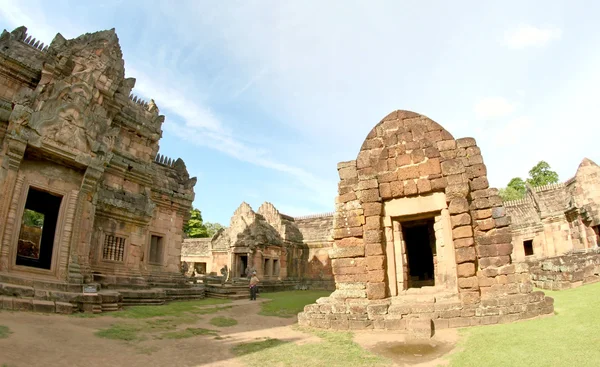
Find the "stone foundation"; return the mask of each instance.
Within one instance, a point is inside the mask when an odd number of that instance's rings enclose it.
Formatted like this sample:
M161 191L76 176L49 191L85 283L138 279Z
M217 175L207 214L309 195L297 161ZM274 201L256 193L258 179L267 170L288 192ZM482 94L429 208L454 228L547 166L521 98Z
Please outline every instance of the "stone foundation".
M560 290L579 287L579 286L600 281L600 249L596 248L588 251L571 253L566 255L540 260L528 261L527 263L533 284L539 288L551 290Z

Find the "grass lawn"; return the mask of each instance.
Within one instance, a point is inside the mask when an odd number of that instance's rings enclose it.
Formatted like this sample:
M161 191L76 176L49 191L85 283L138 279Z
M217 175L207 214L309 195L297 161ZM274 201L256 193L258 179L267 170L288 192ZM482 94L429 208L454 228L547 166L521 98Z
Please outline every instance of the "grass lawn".
M11 333L12 333L8 327L6 326L0 325L0 339L4 338L8 338Z
M274 316L288 318L295 317L298 313L303 311L305 305L313 303L319 298L328 296L333 292L329 291L306 290L308 291L289 291L270 293L260 293L260 296L271 300L262 304L259 314L265 316Z
M600 366L600 313L600 282L574 289L557 292L545 291L546 295L554 298L556 315L544 318L508 324L468 328L461 330L461 341L458 348L462 350L450 356L451 366L579 366Z
M244 361L250 367L262 367L270 365L285 366L326 366L330 367L363 366L389 366L391 361L364 350L357 344L352 341L352 334L347 332L311 331L316 335L321 338L321 342L310 343L299 345L276 339L267 339L255 342L241 344L232 348L233 353Z
M220 327L226 327L233 326L238 324L237 320L231 318L219 316L219 317L212 318L209 322L212 325Z

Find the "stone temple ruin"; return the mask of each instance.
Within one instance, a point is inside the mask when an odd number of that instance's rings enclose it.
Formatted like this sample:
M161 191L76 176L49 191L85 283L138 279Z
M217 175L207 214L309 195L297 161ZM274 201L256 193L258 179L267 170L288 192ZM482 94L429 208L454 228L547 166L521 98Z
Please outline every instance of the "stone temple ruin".
M560 290L600 280L600 255L598 251L600 240L600 167L586 157L581 163L574 177L563 183L553 184L540 187L528 187L526 195L523 199L504 203L507 213L511 218L511 229L513 237L513 260L526 262L530 269L531 275L535 286L546 289Z
M504 323L553 313L553 300L539 291L534 292L527 267L513 262L512 256L513 248L510 221L497 190L489 187L482 156L473 138L456 139L437 123L424 116L409 111L394 111L372 129L363 144L356 160L339 163L338 168L340 179L334 222L334 244L331 253L336 289L329 297L320 298L316 304L308 305L298 317L301 325L330 329L406 329L417 335L430 336L434 329L484 324Z
M147 102L130 95L135 83L134 78L125 78L124 62L115 29L85 35L68 40L58 33L49 46L44 46L27 35L25 26L10 32L4 31L0 37L0 194L0 295L6 296L2 303L5 308L69 313L73 307L96 312L118 309L121 304L162 303L166 299L204 297L204 289L186 285L180 270L180 253L183 225L189 215L196 178L190 178L183 161L164 158L158 154L163 118L153 101Z
M229 227L219 231L211 238L185 239L182 248L182 261L189 263L189 273L195 272L203 275L207 294L212 296L221 293L237 291L242 295L247 293L247 287L240 284L240 289L227 285L221 286L222 283L245 283L249 272L256 271L261 281L261 288L267 290L276 290L306 288L321 289L333 289L333 277L329 252L333 243L332 232L332 223L333 217L329 214L295 218L280 213L271 203L264 202L256 212L246 203L242 203L231 218ZM221 275L221 270L228 270Z

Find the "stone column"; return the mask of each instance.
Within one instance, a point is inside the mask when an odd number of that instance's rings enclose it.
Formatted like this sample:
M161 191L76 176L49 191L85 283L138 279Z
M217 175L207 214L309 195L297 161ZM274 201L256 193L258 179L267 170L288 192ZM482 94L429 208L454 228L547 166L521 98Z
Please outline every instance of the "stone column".
M84 283L84 274L85 276L91 275L89 261L89 257L91 234L93 230L93 220L94 206L92 201L98 181L104 172L100 169L91 166L87 168L83 178L77 201L73 223L74 225L70 246L69 253L68 275L70 283ZM90 220L84 220L84 212L86 218ZM91 279L85 279L87 281L91 281ZM80 252L82 255L80 259Z
M0 187L3 200L0 200L0 271L5 271L8 269L9 257L10 238L5 238L6 227L14 224L15 218L9 218L9 209L13 200L13 195L19 193L15 189L19 167L23 158L27 144L23 141L7 137L8 141L7 157L6 157L2 168L7 168L4 184ZM7 167L3 167L5 163Z

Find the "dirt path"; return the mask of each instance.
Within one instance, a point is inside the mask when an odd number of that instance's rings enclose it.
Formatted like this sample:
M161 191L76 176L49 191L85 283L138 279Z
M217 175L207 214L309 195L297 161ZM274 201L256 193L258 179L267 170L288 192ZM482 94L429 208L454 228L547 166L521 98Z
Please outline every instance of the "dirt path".
M14 367L21 366L80 366L84 367L107 366L126 366L131 367L170 366L192 367L197 366L244 366L243 361L233 355L231 348L239 343L256 341L266 338L274 338L299 344L319 342L319 338L310 334L294 330L290 326L296 323L296 318L267 317L258 315L261 299L257 302L242 300L221 306L233 306L214 313L199 316L197 321L178 326L178 331L189 327L218 330L218 335L202 335L181 339L157 339L150 337L145 340L128 342L103 338L93 335L97 330L109 328L113 324L123 325L135 323L144 324L148 319L134 320L106 316L91 318L81 318L66 316L0 311L0 325L8 326L12 332L9 338L0 339L0 366ZM426 351L419 353L417 348L399 351L397 345L403 338L402 334L357 332L354 340L366 349L393 359L399 365L436 361L451 349L456 338L451 335ZM238 320L238 325L227 327L215 327L208 322L218 315Z

